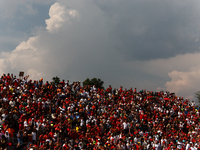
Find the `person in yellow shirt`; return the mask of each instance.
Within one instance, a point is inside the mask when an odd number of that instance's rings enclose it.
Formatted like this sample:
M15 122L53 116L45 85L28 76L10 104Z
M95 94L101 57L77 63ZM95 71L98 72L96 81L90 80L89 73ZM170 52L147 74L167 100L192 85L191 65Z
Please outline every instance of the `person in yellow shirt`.
M75 127L77 133L79 131L79 127L77 123L76 125L76 129Z

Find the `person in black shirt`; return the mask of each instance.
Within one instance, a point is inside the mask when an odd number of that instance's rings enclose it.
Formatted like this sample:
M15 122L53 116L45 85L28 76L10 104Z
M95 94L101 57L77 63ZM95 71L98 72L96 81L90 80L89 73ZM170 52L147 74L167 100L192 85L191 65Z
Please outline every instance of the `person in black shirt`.
M0 148L1 147L3 149L5 149L7 144L7 140L3 134L2 137Z

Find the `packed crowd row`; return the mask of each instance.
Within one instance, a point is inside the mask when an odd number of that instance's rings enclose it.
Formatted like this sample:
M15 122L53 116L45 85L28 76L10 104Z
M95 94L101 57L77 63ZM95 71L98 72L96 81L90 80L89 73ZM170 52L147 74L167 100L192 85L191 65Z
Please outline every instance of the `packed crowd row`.
M44 149L51 150L55 149L60 150L127 150L149 150L153 149L158 150L171 150L175 149L186 150L195 150L200 149L200 119L199 115L200 109L195 103L177 96L173 93L161 91L159 92L146 91L146 90L139 91L135 88L125 89L122 87L113 90L111 86L105 89L100 89L92 85L82 87L80 82L76 82L62 81L58 84L48 82L44 83L42 78L37 81L28 80L28 76L21 79L9 74L4 74L0 79L0 147L3 149L28 149L33 150ZM15 137L17 140L17 144L15 147Z

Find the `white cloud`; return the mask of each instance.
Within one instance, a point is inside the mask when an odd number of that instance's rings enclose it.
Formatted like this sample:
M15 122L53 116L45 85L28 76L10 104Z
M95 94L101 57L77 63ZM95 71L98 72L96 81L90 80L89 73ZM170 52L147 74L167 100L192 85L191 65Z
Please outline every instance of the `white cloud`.
M138 71L142 76L142 74L146 74L145 80L146 79L150 80L149 81L142 82L141 80L135 82L143 85L143 87L147 87L147 89L151 89L159 91L162 90L171 92L175 92L177 96L181 96L188 99L195 100L195 96L194 93L200 90L200 77L199 79L200 73L200 62L199 64L200 53L186 53L188 54L181 55L177 55L177 56L166 59L159 59L147 61L137 61L126 63L126 66L130 69L134 69ZM153 78L152 83L148 83L151 81L150 76Z
M51 32L54 30L59 28L60 27L61 27L63 21L64 23L65 12L66 14L64 7L59 5L59 3L56 3L52 5L49 11L49 14L50 18L46 20L45 21L47 25L46 29Z
M166 59L159 59L147 61L135 61L137 62L133 64L135 68L137 68L151 74L156 76L165 78L168 77L168 73L173 71L176 70L186 72L191 68L199 65L199 61L198 58L200 57L200 53L186 53L188 54L181 55L177 55L177 56Z
M43 53L41 52L40 52L35 44L38 42L39 38L40 37L32 37L26 42L24 41L19 44L20 45L16 47L16 49L11 52L2 52L1 54L2 62L4 59L4 65L7 65L7 67L5 71L13 70L23 70L28 71L30 67L31 68L36 65L40 65L37 63L39 63L40 53Z
M50 32L52 32L56 30L61 27L64 21L66 21L66 19L70 19L72 16L73 18L78 16L78 12L75 10L66 10L66 8L62 6L58 3L54 3L51 7L49 11L49 14L50 18L46 20L45 21L47 25L46 29Z
M37 37L33 37L29 38L30 39L26 42L24 41L19 44L13 52L20 51L20 52L24 50L28 50L31 49L35 51L36 51L36 49L33 45L35 44L32 44L36 42L34 41L37 41L39 37L35 36Z
M182 72L184 71L176 71L178 70L173 71L168 74L171 79L171 81L166 82L165 86L166 88L166 90L174 92L180 95L184 95L187 98L194 99L194 93L200 90L200 84L199 86L200 80L200 65L193 67L191 67L188 71ZM193 58L188 58L191 59Z

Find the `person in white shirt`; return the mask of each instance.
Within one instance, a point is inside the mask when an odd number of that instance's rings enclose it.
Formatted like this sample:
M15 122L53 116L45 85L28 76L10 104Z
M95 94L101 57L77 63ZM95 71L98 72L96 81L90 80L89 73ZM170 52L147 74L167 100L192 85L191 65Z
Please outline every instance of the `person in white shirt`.
M195 106L195 102L193 100L191 104L192 107Z
M161 146L159 142L156 140L155 141L153 144L153 148L154 146L155 150L161 150Z
M190 141L190 146L189 150L195 150L194 144L191 142Z
M183 144L179 139L177 142L177 148L180 149L182 148Z
M128 134L128 124L126 119L123 123L124 134L126 134L124 135Z
M10 106L13 107L14 107L16 103L15 102L12 97L11 100L9 103Z
M5 133L5 138L9 141L10 141L9 132L7 130Z
M190 145L188 141L186 141L186 149L184 150L189 150L190 149Z
M32 143L35 144L37 140L36 137L36 130L35 128L32 132Z

